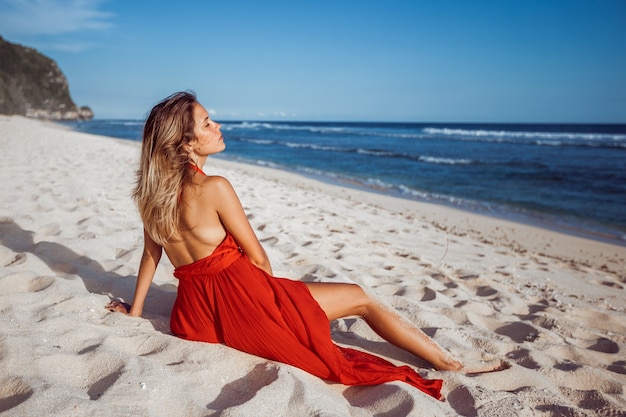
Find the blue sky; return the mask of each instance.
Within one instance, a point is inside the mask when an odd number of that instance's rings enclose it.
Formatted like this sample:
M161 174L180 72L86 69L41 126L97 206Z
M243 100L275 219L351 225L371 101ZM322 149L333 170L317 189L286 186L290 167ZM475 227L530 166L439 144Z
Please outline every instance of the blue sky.
M216 120L319 120L453 122L553 122L626 123L626 0L394 1L258 1L0 0L0 35L9 41L33 47L56 61L69 79L71 95L78 105L90 105L98 118L142 118L155 102L175 91L193 89Z

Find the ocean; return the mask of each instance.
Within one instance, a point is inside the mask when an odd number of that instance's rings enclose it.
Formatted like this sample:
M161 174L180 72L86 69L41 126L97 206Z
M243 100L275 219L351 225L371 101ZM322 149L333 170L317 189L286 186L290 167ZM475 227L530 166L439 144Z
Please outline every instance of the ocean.
M383 123L337 122L269 122L220 121L227 148L218 158L266 166L298 173L321 180L409 199L432 202L611 242L626 245L626 125L538 124ZM140 141L143 122L138 120L94 120L63 123L79 131L131 140Z

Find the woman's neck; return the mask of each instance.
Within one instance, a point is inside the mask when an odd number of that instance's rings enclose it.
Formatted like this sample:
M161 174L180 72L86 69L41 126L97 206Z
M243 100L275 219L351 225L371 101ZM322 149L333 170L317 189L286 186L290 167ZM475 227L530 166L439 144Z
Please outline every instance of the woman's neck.
M202 170L207 158L206 156L197 156L197 158L194 162L195 162L195 166L201 170ZM193 164L193 162L191 162L192 166Z
M189 168L196 172L200 173L204 175L204 173L202 170L202 166L199 166L192 162L189 162L188 164Z

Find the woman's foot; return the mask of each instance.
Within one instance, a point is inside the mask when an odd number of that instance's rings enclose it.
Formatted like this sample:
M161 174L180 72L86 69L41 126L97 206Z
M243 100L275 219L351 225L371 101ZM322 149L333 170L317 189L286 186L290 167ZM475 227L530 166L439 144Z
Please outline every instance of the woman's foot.
M448 358L439 364L435 365L435 369L442 371L460 372L470 376L485 373L500 371L510 368L510 364L499 359L472 361L464 364L461 362L453 358Z
M464 366L461 362L455 359L450 356L448 356L438 363L434 363L435 368L440 371L446 371L457 372L462 371Z
M485 373L501 371L510 368L511 365L507 362L499 359L494 359L490 360L486 360L478 362L471 362L464 365L460 371L465 374L470 376Z

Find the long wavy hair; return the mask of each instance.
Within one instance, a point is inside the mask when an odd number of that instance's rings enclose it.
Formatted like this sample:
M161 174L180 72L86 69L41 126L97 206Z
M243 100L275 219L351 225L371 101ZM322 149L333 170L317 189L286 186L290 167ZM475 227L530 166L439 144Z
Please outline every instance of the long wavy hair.
M191 182L192 170L185 169L187 164L191 162L185 145L194 139L194 110L197 100L194 92L178 92L166 98L153 107L144 125L140 163L137 173L136 186L132 196L137 206L146 231L155 242L161 245L180 239L180 198L183 188Z

